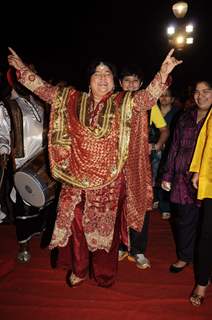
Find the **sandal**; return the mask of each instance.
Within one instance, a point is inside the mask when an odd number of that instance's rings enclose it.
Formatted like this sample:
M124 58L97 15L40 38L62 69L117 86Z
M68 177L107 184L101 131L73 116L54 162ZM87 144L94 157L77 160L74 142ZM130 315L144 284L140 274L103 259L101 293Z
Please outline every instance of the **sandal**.
M31 255L29 251L27 250L22 250L24 251L19 251L18 256L17 254L17 258L18 262L23 263L28 263L30 261L31 257Z
M204 298L204 296L199 295L195 293L193 293L190 298L190 301L193 306L198 307L203 304Z
M73 288L78 286L82 284L86 278L87 277L83 278L77 277L72 271L71 275L67 275L67 283L69 287Z
M167 220L170 219L171 215L171 213L169 212L162 212L162 218L163 220Z

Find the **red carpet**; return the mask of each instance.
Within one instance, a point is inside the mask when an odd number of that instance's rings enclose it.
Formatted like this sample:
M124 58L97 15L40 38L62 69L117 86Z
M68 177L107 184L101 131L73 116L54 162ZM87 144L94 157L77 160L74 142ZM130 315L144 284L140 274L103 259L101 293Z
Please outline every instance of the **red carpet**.
M48 249L39 249L40 238L34 238L32 242L32 261L28 264L17 264L14 259L17 249L14 226L8 225L0 225L0 320L110 320L159 320L187 320L212 319L212 286L208 289L208 293L204 303L200 308L193 307L188 301L188 297L191 291L193 283L193 272L192 267L186 268L182 273L174 275L168 272L169 264L175 260L175 250L169 222L161 220L160 216L156 211L151 214L150 235L147 256L151 259L152 269L138 270L134 263L125 260L119 263L119 269L117 283L111 288L106 289L98 287L91 281L85 282L82 286L72 289L66 286L64 279L67 272L50 268Z
M1 260L0 258L0 279L15 269L15 263L14 259L10 259L6 258L5 260Z

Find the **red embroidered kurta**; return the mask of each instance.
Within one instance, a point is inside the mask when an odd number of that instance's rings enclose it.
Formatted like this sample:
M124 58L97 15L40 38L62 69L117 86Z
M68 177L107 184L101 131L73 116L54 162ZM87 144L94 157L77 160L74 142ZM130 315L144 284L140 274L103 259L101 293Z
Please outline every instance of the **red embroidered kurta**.
M126 184L126 204L125 209L127 222L127 226L137 230L141 230L146 211L152 208L152 186L148 147L148 123L146 109L154 105L161 93L168 87L161 83L159 73L146 89L135 93L125 92L108 95L98 104L97 113L94 112L92 98L86 93L79 92L72 88L66 88L62 90L47 84L27 69L21 71L20 81L40 97L52 105L49 138L49 152L52 175L58 180L64 183L61 192L58 208L58 213L50 248L66 245L71 234L71 224L74 218L74 209L81 200L82 194L85 194L85 206L83 214L83 226L89 250L103 249L109 251L111 246L118 205L119 193L121 181L120 174L124 173Z

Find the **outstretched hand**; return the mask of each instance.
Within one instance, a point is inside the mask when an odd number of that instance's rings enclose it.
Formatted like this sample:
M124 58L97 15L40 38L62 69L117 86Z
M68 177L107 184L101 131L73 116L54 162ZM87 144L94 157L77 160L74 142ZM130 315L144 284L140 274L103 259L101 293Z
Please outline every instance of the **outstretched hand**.
M168 75L175 67L183 62L182 60L177 60L173 55L172 57L174 50L175 49L171 49L163 62L161 66L161 67L160 71L161 75Z
M12 48L8 47L8 48L10 52L10 54L8 56L8 61L9 65L13 67L17 70L19 70L26 66L25 65L21 59Z

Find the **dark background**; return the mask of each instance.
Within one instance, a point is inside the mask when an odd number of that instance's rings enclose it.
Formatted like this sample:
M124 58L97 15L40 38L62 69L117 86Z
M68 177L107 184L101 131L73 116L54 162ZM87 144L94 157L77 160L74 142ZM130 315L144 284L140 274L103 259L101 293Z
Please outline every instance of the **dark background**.
M1 59L0 66L2 70L7 69L7 47L11 46L22 58L26 62L33 63L41 76L46 79L52 79L56 81L65 80L81 89L87 89L85 74L86 68L90 61L98 56L115 63L118 68L127 63L136 63L144 69L146 84L158 70L162 61L170 49L167 38L166 29L169 24L177 21L170 8L177 1L159 0L136 1L138 0L112 1L108 0L90 1L86 0L73 2L55 0L51 2L44 1L42 2L27 1L24 5L11 3L5 13L7 22L2 30L6 41L1 41L0 50ZM173 73L173 84L180 94L184 93L188 85L199 79L211 79L211 59L212 53L211 42L212 20L211 16L210 1L187 1L189 7L187 15L182 22L193 22L195 27L194 44L190 47L174 54L184 61L183 65L177 67Z

